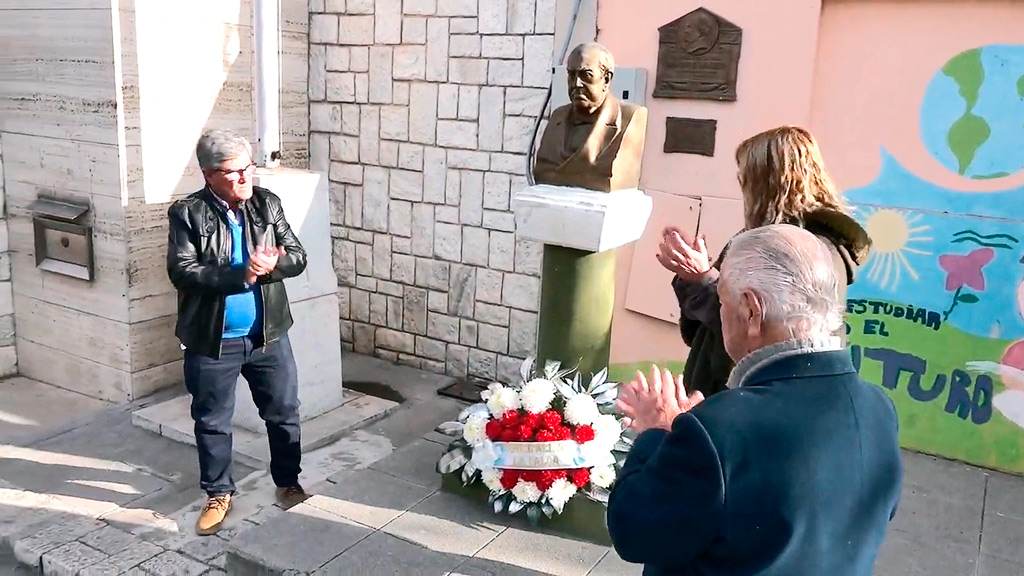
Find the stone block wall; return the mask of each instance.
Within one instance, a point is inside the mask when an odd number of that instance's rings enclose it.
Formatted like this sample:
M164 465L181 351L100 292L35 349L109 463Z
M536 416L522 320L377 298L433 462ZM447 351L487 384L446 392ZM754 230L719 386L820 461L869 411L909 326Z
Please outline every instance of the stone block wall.
M4 182L2 136L0 136L0 378L16 374L18 370L15 340L15 322L13 302L13 289L11 281L11 267L7 225L6 198Z
M557 0L312 0L310 19L310 166L330 174L335 268L339 276L342 338L346 348L450 375L506 380L514 379L522 358L535 352L541 245L516 239L509 198L526 186L526 155L533 127L550 80Z

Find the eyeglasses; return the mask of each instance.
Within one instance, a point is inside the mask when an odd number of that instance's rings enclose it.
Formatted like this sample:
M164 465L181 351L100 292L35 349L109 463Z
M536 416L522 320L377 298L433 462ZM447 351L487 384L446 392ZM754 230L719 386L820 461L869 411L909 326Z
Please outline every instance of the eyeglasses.
M245 175L250 175L254 172L257 165L254 162L244 168L233 170L218 168L215 170L230 178L237 179L241 179Z

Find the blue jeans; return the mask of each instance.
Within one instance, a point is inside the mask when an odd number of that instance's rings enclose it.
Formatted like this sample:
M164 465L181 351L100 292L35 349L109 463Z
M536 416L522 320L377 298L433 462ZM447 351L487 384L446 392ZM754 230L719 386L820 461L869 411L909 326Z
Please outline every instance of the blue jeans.
M210 495L234 493L235 485L232 476L232 424L237 379L240 373L248 383L259 414L266 424L271 456L271 475L277 487L297 484L300 471L301 451L297 371L287 334L265 347L257 347L250 337L223 340L220 359L214 359L186 350L184 356L184 376L186 388L192 397L191 409L198 452L201 487Z

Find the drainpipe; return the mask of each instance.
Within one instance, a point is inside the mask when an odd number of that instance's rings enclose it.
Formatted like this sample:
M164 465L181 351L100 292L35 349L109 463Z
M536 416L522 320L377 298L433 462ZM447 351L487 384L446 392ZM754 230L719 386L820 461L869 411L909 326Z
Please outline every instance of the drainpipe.
M253 6L254 14L256 102L257 154L255 160L259 167L274 168L278 166L281 155L280 103L280 0L255 0Z

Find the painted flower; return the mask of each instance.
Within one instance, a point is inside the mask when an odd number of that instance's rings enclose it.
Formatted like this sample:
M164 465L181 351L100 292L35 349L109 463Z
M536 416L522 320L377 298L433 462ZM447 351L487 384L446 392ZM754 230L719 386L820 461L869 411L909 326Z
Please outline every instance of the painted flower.
M555 507L558 512L561 512L566 503L577 493L577 487L573 484L565 479L558 479L553 482L551 487L545 492L551 504Z
M587 394L577 394L566 402L564 413L565 419L572 424L577 426L582 425L588 425L593 423L601 416L597 405L593 398Z
M524 385L521 391L522 407L529 412L534 413L541 413L549 409L552 401L555 397L556 390L553 382L545 379L534 379Z
M481 477L483 482L491 491L500 492L505 489L502 483L503 472L501 470L494 468L486 468L481 471Z
M607 445L610 449L620 439L622 431L621 424L617 418L613 415L600 415L592 425L595 433L595 442L602 445Z
M982 269L993 260L995 253L992 248L984 247L972 251L966 255L946 254L939 257L939 265L947 273L945 287L946 291L954 291L967 286L977 291L985 291L985 280Z
M489 421L486 415L479 414L474 414L468 418L464 426L463 433L464 439L471 445L481 444L486 437L486 427Z
M525 503L537 502L543 494L538 487L536 483L527 481L520 479L519 481L512 490L513 496L518 500Z
M487 388L491 393L487 401L487 405L488 409L494 417L500 417L507 412L517 410L521 407L521 403L520 396L517 390L503 386L499 384L492 384Z
M610 466L598 466L600 467L595 467L591 470L590 481L595 485L602 488L608 488L614 483L616 476L614 468Z

